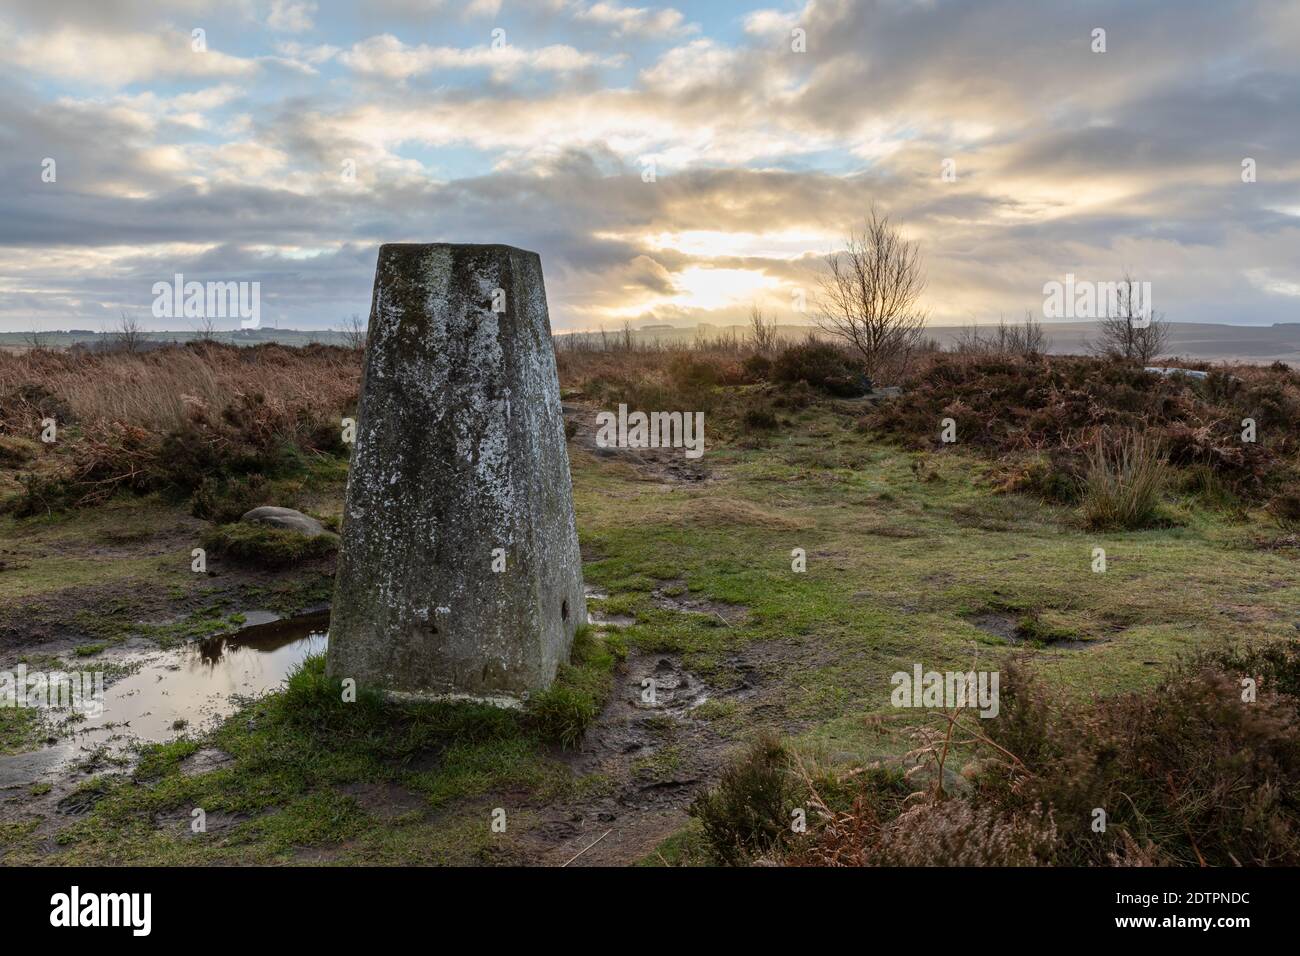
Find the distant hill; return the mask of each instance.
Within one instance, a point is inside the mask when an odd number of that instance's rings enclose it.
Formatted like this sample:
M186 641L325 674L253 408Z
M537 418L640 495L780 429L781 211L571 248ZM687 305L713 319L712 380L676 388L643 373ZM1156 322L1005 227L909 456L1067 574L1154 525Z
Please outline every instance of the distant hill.
M1265 363L1280 360L1300 366L1300 322L1275 324L1267 327L1171 322L1168 355L1203 361L1235 361ZM747 325L684 327L659 324L632 330L633 340L639 344L688 344L701 339L734 338L743 342L750 334ZM271 342L299 346L315 342L336 345L349 344L346 332L263 328L215 333L216 340L239 345L252 345ZM1088 337L1095 334L1095 322L1043 323L1052 354L1086 353ZM48 348L71 348L75 343L94 349L111 346L115 334L85 330L37 333L37 340ZM156 345L187 342L197 337L191 330L142 333L143 342ZM0 349L23 350L32 344L34 334L23 332L0 332ZM932 326L926 333L945 347L951 347L965 328L957 326ZM809 325L779 325L777 335L788 341L801 339L814 329ZM574 338L597 344L602 340L599 332L558 332L556 337L562 347ZM623 339L623 329L606 332L606 342L612 346Z
M0 349L21 350L37 343L46 348L65 349L78 345L94 350L111 347L117 339L116 333L84 330L42 332L0 332ZM274 342L287 345L299 346L314 343L342 345L348 341L345 333L331 330L305 330L262 328L258 329L215 332L212 337L216 341L238 345L253 345ZM154 348L162 345L184 343L198 338L197 332L188 331L157 331L139 333L143 348Z
M1300 323L1281 323L1266 327L1170 322L1170 339L1167 355L1202 361L1234 361L1264 363L1280 360L1300 366ZM734 337L742 341L749 336L748 326L667 327L657 325L633 330L634 340L639 343L688 344L702 338L709 340ZM1096 335L1096 322L1043 323L1043 330L1049 341L1049 352L1056 354L1086 354L1088 338ZM961 326L930 326L925 333L945 348L953 346L965 328ZM814 330L811 325L780 325L777 332L784 340L798 340ZM572 335L599 342L601 333L559 333L556 338L563 340ZM607 330L607 339L612 344L621 340L623 331Z

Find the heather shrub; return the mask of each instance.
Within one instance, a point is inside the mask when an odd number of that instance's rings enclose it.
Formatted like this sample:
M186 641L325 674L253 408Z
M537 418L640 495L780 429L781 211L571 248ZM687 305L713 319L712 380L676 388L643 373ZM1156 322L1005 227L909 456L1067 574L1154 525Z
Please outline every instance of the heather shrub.
M767 401L757 401L746 406L742 416L742 421L746 429L753 431L769 431L778 427L779 423L773 408Z
M756 353L747 357L741 365L747 382L752 383L764 382L771 379L774 371L774 363L766 354Z
M1300 529L1300 483L1291 483L1279 490L1269 502L1268 509L1270 513L1282 527L1288 530L1295 530Z
M1028 772L1012 772L1000 761L977 776L977 799L993 801L1010 811L1026 812L1036 806L1050 807L1059 834L1058 855L1062 862L1103 865L1118 862L1160 862L1176 865L1267 865L1300 863L1300 805L1294 796L1300 780L1300 726L1297 722L1296 676L1300 671L1300 643L1294 642L1284 651L1272 647L1265 655L1237 650L1189 658L1174 666L1156 687L1074 708L1050 699L1048 690L1020 668L1004 671L999 718L985 722L990 739L1022 761ZM1255 702L1243 702L1241 677L1264 672L1286 678L1263 682ZM1095 808L1106 810L1105 833L1093 830Z
M876 763L827 780L813 780L796 757L774 740L755 746L729 767L717 789L698 799L692 812L704 822L709 845L722 862L747 863L759 858L797 865L1297 865L1300 858L1300 642L1224 646L1179 660L1149 689L1080 703L1059 697L1017 660L1002 666L998 716L987 720L958 716L957 738L968 738L963 771L939 788L915 773L933 764ZM932 744L910 754L959 759L946 748L947 722L941 717L923 737ZM808 807L809 832L803 838L789 834L789 806ZM1258 695L1244 701L1243 681L1253 677ZM1097 810L1105 811L1105 828L1099 830Z
M1159 438L1170 464L1182 468L1202 465L1210 468L1232 494L1248 501L1262 501L1300 453L1300 393L1291 370L1240 367L1212 370L1204 383L1182 376L1162 377L1133 366L1094 358L939 353L921 356L903 381L904 395L870 410L862 422L863 430L918 449L939 446L937 422L948 416L957 420L961 444L996 457L1018 453L1060 453L1082 460L1098 434L1145 431ZM1241 420L1256 417L1260 439L1253 444L1241 441Z
M790 815L797 802L799 791L793 774L790 754L776 736L767 733L751 744L743 755L725 768L716 787L697 796L688 812L700 822L705 839L716 862L726 865L742 865L779 847L791 833Z
M811 341L787 347L778 355L773 364L772 376L776 381L788 384L803 383L836 397L853 397L865 394L871 387L870 383L842 350L831 344L815 341Z
M1000 491L1035 495L1045 501L1061 504L1074 504L1078 502L1083 485L1081 456L1059 449L1053 449L1050 453L1037 455L1012 467L1001 486Z
M38 455L40 448L38 443L29 439L19 437L0 434L0 468L15 468L26 464Z

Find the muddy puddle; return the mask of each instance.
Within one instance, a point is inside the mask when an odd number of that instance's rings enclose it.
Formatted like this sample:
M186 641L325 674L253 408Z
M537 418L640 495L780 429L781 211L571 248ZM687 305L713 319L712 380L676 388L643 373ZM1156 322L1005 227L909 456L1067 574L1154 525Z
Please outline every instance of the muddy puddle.
M95 659L68 665L86 674L107 668L130 672L104 685L101 708L87 707L84 717L65 722L68 710L50 711L50 716L61 725L54 743L29 753L0 756L0 789L24 785L98 753L119 757L137 743L160 743L186 733L195 734L236 711L240 698L258 696L279 687L290 672L308 656L325 652L328 611L283 620L262 611L247 614L250 624L234 634L207 639L169 650L111 649Z

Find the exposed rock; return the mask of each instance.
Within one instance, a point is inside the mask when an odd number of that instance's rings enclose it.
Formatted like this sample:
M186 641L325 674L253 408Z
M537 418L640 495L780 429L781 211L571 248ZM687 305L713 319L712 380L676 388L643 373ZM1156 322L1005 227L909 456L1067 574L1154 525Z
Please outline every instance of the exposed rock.
M246 523L262 524L281 529L296 531L309 537L314 537L328 533L324 526L316 519L293 509L271 506L264 506L253 509L242 516L240 520Z
M354 451L348 487L328 653L329 674L395 692L430 697L466 697L509 706L550 685L560 663L567 659L575 631L587 619L565 435L540 260L536 254L506 246L387 244L379 252Z

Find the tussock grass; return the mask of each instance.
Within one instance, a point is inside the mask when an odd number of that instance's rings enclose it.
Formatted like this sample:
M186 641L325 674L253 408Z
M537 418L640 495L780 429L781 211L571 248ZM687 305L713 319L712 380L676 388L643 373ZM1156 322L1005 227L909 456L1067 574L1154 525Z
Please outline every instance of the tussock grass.
M1109 449L1099 436L1089 455L1081 506L1087 527L1096 530L1140 530L1158 524L1162 492L1166 483L1166 462L1158 438L1143 432L1134 431L1124 435Z
M562 665L552 687L531 697L527 707L528 720L533 729L545 740L567 748L576 747L587 730L595 720L611 691L614 667L627 653L621 641L611 634L599 640L585 624L576 630L570 663Z

